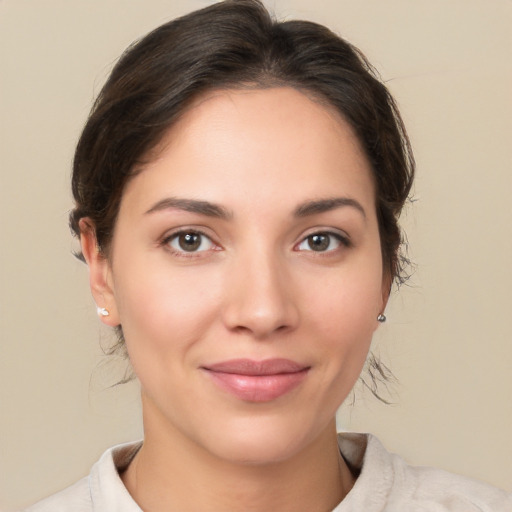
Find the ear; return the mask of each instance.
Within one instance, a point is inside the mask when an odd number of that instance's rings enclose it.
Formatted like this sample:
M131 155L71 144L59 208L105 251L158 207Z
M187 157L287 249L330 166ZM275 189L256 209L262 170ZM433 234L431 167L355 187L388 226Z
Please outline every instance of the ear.
M384 314L389 298L391 291L393 280L392 276L386 271L383 276L382 282L381 299L381 305L378 314ZM380 325L380 321L378 324Z
M82 218L79 222L81 249L89 269L89 279L91 291L96 304L98 308L104 308L108 311L108 315L99 315L101 321L107 325L114 327L120 324L115 298L114 288L110 263L108 259L99 249L96 237L94 225L89 218Z

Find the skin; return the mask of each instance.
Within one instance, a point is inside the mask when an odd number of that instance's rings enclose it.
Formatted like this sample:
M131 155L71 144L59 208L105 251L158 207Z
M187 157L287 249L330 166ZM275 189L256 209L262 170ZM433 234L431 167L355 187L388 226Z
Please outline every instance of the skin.
M199 99L169 131L150 162L125 186L108 259L97 251L93 228L87 219L82 220L82 248L90 269L91 288L98 307L106 307L111 314L101 320L111 326L122 325L132 365L141 383L146 442L122 477L127 489L144 510L259 511L330 511L352 487L354 478L336 448L335 413L361 373L378 317L386 305L389 278L383 274L372 170L351 128L337 113L289 87L261 90L217 91ZM244 400L219 387L204 369L208 365L237 358L256 360L287 358L307 367L306 377L291 391L269 401ZM182 249L175 231L200 232L201 245L194 252ZM191 211L186 199L217 204L224 216L211 216L212 211ZM321 250L311 242L313 234L323 234ZM311 208L311 203L321 201L323 208ZM332 204L325 200L343 198Z

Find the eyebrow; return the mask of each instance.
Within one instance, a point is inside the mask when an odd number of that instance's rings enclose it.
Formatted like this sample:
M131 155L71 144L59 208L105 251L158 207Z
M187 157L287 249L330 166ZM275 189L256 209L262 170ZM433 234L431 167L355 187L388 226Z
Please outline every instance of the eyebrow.
M300 205L295 209L294 214L295 217L305 217L326 212L343 207L350 207L354 208L362 214L363 218L366 218L366 213L362 205L356 199L345 197L334 197L336 198L331 198L309 201Z
M228 220L233 217L232 213L222 206L208 201L170 197L161 200L154 204L145 214L150 214L168 209L178 209L189 212L225 220ZM360 203L355 199L344 197L337 197L308 201L298 206L294 211L293 215L300 218L331 211L338 208L345 207L351 207L357 209L366 220L366 212Z
M225 208L221 206L207 201L188 199L169 197L159 201L150 208L145 214L149 214L168 209L178 209L189 212L207 216L226 220L232 217L232 213Z

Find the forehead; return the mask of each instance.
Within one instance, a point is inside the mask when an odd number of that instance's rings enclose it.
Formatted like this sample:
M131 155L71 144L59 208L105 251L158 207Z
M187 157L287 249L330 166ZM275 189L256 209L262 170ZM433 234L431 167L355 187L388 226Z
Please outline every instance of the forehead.
M196 99L170 129L142 169L127 186L123 199L137 199L151 202L165 193L172 196L181 195L219 202L229 201L236 189L239 197L276 197L276 191L283 192L283 199L298 202L316 197L332 196L335 188L338 195L349 191L373 202L374 190L371 169L359 142L350 125L333 109L292 88L274 88L213 91Z
M318 99L312 94L289 87L263 88L222 89L211 91L198 97L186 108L178 121L169 130L159 146L159 150L165 150L171 144L176 144L190 136L200 137L204 140L212 140L217 136L216 142L221 142L220 138L224 133L229 139L229 145L233 145L237 140L247 143L251 139L255 146L273 146L278 142L292 145L294 140L305 149L304 141L309 141L308 146L330 144L339 145L341 138L344 145L351 145L354 152L364 157L358 138L350 125L334 107ZM235 128L237 137L232 138ZM228 124L230 131L225 130Z

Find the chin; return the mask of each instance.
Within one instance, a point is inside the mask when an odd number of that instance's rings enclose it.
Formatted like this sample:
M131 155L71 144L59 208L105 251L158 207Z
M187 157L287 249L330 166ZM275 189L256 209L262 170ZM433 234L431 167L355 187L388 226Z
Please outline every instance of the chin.
M254 466L280 463L292 459L316 440L327 425L322 428L317 425L311 425L309 429L297 418L290 418L291 421L283 421L283 418L250 418L234 421L230 426L215 432L214 436L209 438L210 451L219 458L237 464Z

